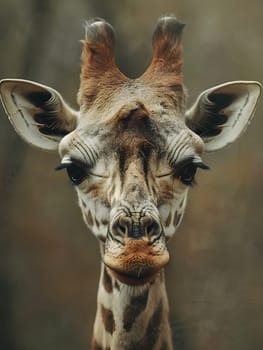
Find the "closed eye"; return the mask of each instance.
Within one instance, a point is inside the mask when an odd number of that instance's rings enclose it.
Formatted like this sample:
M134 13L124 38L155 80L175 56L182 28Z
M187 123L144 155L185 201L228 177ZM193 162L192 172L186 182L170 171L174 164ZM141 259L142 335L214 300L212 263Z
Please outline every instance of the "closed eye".
M91 176L102 178L108 177L106 175L102 174L96 174L91 171L91 167L90 167L86 164L83 163L78 160L72 159L68 157L65 157L59 166L54 169L58 171L64 169L66 169L68 176L70 180L74 185L78 185L80 184L86 179Z
M180 180L184 185L191 186L195 184L195 176L197 171L197 167L202 169L207 170L210 168L202 162L201 159L199 160L193 158L189 158L189 159L184 160L177 164L174 170L174 176Z
M172 176L176 178L181 181L184 185L190 186L194 185L197 168L201 168L202 169L207 170L210 168L202 162L200 158L200 160L198 160L192 157L187 159L186 159L176 163L171 171L157 176L159 178L167 177L168 176Z

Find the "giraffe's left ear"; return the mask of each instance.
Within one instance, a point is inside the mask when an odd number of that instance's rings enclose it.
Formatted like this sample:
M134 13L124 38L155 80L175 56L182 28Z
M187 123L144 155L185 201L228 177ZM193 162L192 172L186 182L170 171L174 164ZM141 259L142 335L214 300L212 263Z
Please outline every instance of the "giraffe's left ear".
M252 81L236 81L223 84L209 89L203 92L198 98L194 105L186 113L186 123L188 127L202 138L205 143L205 151L209 152L216 151L232 143L245 131L251 120L254 114L258 100L260 96L262 87L260 83Z
M61 95L55 90L49 87L33 82L25 80L5 79L0 82L0 90L2 103L11 123L18 134L28 143L44 150L56 150L62 137L75 129L78 113L70 108L63 99Z

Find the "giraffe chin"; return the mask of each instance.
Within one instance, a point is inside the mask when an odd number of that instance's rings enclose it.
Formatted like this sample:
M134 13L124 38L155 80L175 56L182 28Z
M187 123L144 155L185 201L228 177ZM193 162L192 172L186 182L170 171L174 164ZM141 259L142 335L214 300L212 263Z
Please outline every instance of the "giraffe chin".
M153 283L158 275L159 275L160 271L155 272L148 275L138 277L127 274L122 272L118 272L110 268L109 267L110 272L115 279L124 284L132 286L139 286L144 285L149 283Z
M157 250L147 244L147 242L138 240L131 240L126 243L126 247L117 252L115 251L111 253L110 248L105 252L103 258L104 263L109 269L113 277L122 283L133 286L146 284L154 281L162 269L169 261L169 254L165 245L161 244Z

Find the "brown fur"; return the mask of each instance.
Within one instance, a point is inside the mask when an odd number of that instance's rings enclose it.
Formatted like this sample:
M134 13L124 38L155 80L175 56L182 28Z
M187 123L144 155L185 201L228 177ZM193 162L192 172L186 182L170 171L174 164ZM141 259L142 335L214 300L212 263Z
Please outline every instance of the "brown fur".
M147 110L143 103L139 101L133 101L127 103L112 117L108 123L110 124L114 124L114 122L118 128L122 124L118 123L123 120L124 121L128 119L130 119L134 122L137 127L139 122L140 124L140 120L146 119L150 117L150 113Z
M175 17L163 17L159 19L153 35L153 58L151 64L141 78L145 82L150 83L166 96L173 100L176 107L180 109L184 106L184 94L182 70L183 61L182 56L182 52L181 37L183 26Z
M108 272L106 267L104 267L103 280L103 284L105 289L108 293L112 293L113 288L112 284L112 280L111 277Z
M115 62L114 53L114 34L112 28L108 24L103 21L91 24L87 26L87 38L83 42L81 78L81 83L79 93L79 102L86 111L92 106L96 106L97 109L101 109L106 104L109 106L114 96L121 96L121 92L125 87L134 85L134 90L135 94L140 85L144 86L144 95L148 88L147 95L160 96L165 96L163 104L175 106L180 110L184 107L184 101L185 97L183 85L182 68L182 50L181 39L182 25L173 17L164 17L159 20L153 36L153 56L151 64L142 76L135 80L129 79L120 71Z
M105 242L106 238L104 235L98 234L97 237L101 242Z
M161 180L159 181L160 193L160 197L162 201L166 200L170 200L174 198L174 193L173 188L170 183L166 180Z
M177 226L181 218L181 214L179 214L176 212L175 211L173 223L175 227Z
M139 268L141 276L146 275L153 273L157 271L165 265L168 261L166 257L162 257L163 252L155 251L153 247L145 240L138 240L128 239L122 253L118 259L118 263L121 271L123 266L125 272L137 276L137 269Z
M86 216L86 221L89 226L92 227L94 223L94 221L91 213L90 210L89 210Z
M171 212L169 212L169 214L165 222L165 225L166 227L170 225L171 221Z
M114 52L114 45L115 43L114 32L111 26L103 20L98 20L93 22L88 22L86 28L86 40L82 41L83 46L82 57L81 84L80 88L79 99L80 104L89 109L92 103L101 95L103 95L105 101L108 95L107 91L110 91L110 88L115 88L128 79L120 72L115 63Z
M146 289L141 295L134 297L131 298L130 303L126 308L124 311L123 320L123 326L126 331L130 331L137 317L143 312L146 307L148 298L148 290Z
M149 321L146 331L141 340L131 343L127 348L127 350L149 349L154 349L154 345L155 346L158 339L161 324L163 312L163 308L162 301L160 301L152 316Z
M94 198L95 198L101 195L101 183L99 183L97 184L95 186L95 184L88 186L87 186L83 189L83 193L90 193L93 197Z
M115 323L114 316L111 310L110 310L106 308L102 305L101 306L101 313L103 322L106 332L111 333L112 335L115 330Z
M103 218L101 221L101 224L107 226L108 226L109 222L108 220Z
M133 80L123 75L115 64L114 53L114 34L111 27L102 21L96 24L91 23L87 27L87 36L83 44L81 78L79 97L79 102L84 113L82 118L87 118L88 122L104 125L110 130L110 134L113 140L111 147L114 151L117 167L115 175L120 179L121 193L127 205L132 203L134 208L144 201L161 198L165 201L174 198L174 182L159 178L157 186L151 184L156 180L150 178L149 163L163 147L163 140L159 137L158 122L150 107L154 103L164 109L168 116L170 110L176 108L177 116L181 117L185 102L185 96L182 73L182 54L181 35L183 26L173 17L165 17L160 19L153 35L153 56L151 64L143 75L137 79ZM131 239L128 230L121 238L123 244L115 245L113 250L108 238L104 239L102 254L105 265L102 278L103 287L110 297L114 296L117 291L121 291L120 282L131 286L146 285L153 286L163 272L163 268L169 260L169 255L164 241L160 240L153 245L150 241L150 233L139 239ZM165 301L158 298L156 308L151 310L143 333L126 346L127 350L150 349L163 349L170 348L170 339L165 343L163 338L159 339L163 320L167 320L167 314L164 310ZM123 311L123 330L132 334L133 326L147 307L149 289L140 295L132 297L129 303ZM113 311L104 307L102 301L99 311L102 318L102 322L106 332L117 338L117 334ZM103 181L98 187L94 186L86 189L93 198L106 196L109 203L116 190L113 183L107 194L103 193ZM178 224L179 216L173 217L170 212L164 225L168 226L173 222ZM94 349L100 349L99 345L94 341ZM167 336L171 335L168 329Z
M114 287L115 289L119 291L120 290L120 286L118 282L115 280Z
M104 262L110 269L112 275L123 283L131 285L140 285L154 280L159 273L159 271L169 262L169 255L167 250L163 244L162 250L156 250L148 241L143 239L137 240L131 239L127 239L126 243L123 247L120 253L115 252L113 255L105 251L104 258Z

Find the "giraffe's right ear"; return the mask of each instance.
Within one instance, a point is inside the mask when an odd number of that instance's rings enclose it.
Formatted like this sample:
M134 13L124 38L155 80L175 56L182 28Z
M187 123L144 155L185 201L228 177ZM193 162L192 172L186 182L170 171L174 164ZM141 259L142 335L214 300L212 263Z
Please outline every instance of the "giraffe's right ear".
M246 129L255 112L258 100L261 94L262 87L261 84L255 81L233 81L216 86L204 91L197 99L194 105L186 113L186 125L203 139L206 152L211 152L219 150L234 142Z
M0 90L2 103L11 123L18 134L28 143L44 150L56 150L62 137L75 129L77 121L78 113L70 108L63 99L61 95L55 90L51 88L31 81L11 79L0 80Z

